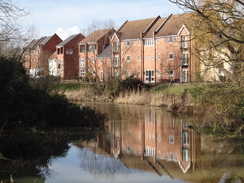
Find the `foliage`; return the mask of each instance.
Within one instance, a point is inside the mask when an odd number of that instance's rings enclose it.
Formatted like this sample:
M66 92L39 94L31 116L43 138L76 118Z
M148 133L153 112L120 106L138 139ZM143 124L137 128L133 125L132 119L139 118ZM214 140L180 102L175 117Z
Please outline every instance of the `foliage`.
M109 96L114 96L112 97L118 96L120 92L131 91L139 91L143 89L149 89L149 85L147 85L141 81L137 79L131 77L124 80L119 78L120 77L114 77L106 83L105 92L109 94Z
M15 59L9 59L2 57L0 59L0 91L1 89L0 98L0 129L10 129L21 126L27 126L58 127L71 127L98 126L102 124L105 117L103 114L97 113L92 109L79 106L68 102L64 95L60 95L56 90L56 86L50 83L50 79L41 78L36 81L30 81L28 77L26 76L25 71L20 63Z

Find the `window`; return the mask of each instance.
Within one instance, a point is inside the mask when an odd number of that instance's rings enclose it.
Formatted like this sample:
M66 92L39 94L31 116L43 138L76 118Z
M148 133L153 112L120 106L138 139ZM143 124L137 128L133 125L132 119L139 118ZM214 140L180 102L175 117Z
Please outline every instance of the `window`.
M157 39L157 43L160 44L160 39L161 38Z
M104 79L103 71L100 71L100 80L103 81Z
M146 82L155 82L155 79L154 70L146 70Z
M139 54L138 56L138 61L142 60L141 59L141 56Z
M166 43L169 43L176 42L176 37L170 36L171 37L166 37L165 40Z
M189 39L187 35L185 35L181 37L181 47L182 49L186 49L190 46L188 44L189 40L188 42Z
M70 54L69 55L73 54L73 49L71 47L67 47L69 48L66 48L66 54Z
M80 53L85 53L86 52L86 48L85 45L80 45Z
M127 61L130 61L130 55L127 55L126 59L127 57Z
M126 76L129 77L131 76L131 71L129 70L126 71Z
M184 131L183 134L183 145L189 145L189 133L186 131Z
M89 45L88 50L89 48L89 52L95 52L96 50L96 44L93 44Z
M140 40L138 40L138 46L140 46Z
M86 59L82 58L80 60L80 65L81 67L85 67L85 60Z
M182 53L182 55L181 62L182 66L187 66L188 64L188 54L189 53L186 52Z
M168 58L169 56L169 60L173 60L173 53L169 53Z
M126 46L130 46L131 45L131 41L125 41L124 44Z
M187 162L188 164L189 160L189 150L187 149L183 149L183 162Z
M159 61L161 58L160 53L158 53L157 58Z
M159 77L161 73L159 69L157 72Z
M81 77L84 77L85 75L85 69L81 69Z
M118 56L115 56L114 59L114 67L118 67L119 63L119 59Z
M61 47L57 49L58 54L57 52L58 56L59 54L63 54L63 47Z
M141 71L139 69L137 73L138 77L142 76L141 75Z
M113 42L113 49L114 53L118 53L119 51L119 42Z
M169 77L173 77L173 73L174 75L173 70L168 70L168 73Z
M188 70L184 69L182 72L182 82L187 82L188 80Z
M174 144L174 136L170 135L169 138L169 142L170 144Z
M152 38L148 38L150 39L145 39L144 42L144 46L153 46L154 44L154 39Z

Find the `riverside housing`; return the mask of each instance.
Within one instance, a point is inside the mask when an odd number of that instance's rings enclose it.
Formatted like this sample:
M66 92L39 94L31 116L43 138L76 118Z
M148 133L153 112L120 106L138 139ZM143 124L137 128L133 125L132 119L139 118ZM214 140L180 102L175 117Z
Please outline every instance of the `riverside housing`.
M194 13L191 12L182 14L172 15L165 17L157 17L139 20L127 21L117 30L111 28L99 30L95 30L86 37L80 33L71 36L62 41L56 33L52 36L33 40L26 48L23 64L26 69L31 76L35 76L41 73L47 75L52 75L64 80L78 78L82 78L95 79L100 81L104 81L108 80L112 77L118 76L123 78L130 77L136 78L146 83L157 83L170 81L177 82L196 82L200 77L208 81L219 81L223 73L217 68L206 69L206 65L202 64L196 53L196 48L200 46L195 39L196 28L193 25L193 20ZM228 65L224 66L228 69Z

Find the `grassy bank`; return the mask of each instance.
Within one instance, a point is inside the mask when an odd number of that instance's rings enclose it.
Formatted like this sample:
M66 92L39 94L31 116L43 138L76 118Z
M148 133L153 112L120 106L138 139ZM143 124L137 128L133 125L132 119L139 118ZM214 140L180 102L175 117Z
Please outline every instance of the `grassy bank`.
M244 129L244 95L243 88L239 86L228 84L197 83L193 84L188 83L186 84L162 84L153 86L149 86L140 88L136 87L121 87L119 84L120 89L116 91L117 95L109 95L114 92L109 92L106 86L90 86L88 87L81 84L78 89L70 88L66 88L65 93L68 98L72 100L83 101L91 101L108 102L108 101L121 104L133 104L142 105L163 107L170 111L192 114L197 116L204 126L211 126L214 130L219 126L228 132L235 130L237 134Z

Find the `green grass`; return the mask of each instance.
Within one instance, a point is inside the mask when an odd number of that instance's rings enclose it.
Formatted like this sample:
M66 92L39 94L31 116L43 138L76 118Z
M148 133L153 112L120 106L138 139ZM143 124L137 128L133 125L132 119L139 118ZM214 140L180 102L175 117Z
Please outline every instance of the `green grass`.
M81 88L81 84L77 83L70 83L68 84L64 83L60 83L58 86L60 90L79 90Z
M152 88L151 88L150 92L154 93L171 94L182 95L184 93L185 89L189 89L191 94L192 90L193 92L196 85L194 84L174 84L170 85L166 84L162 84L157 86L156 86Z

